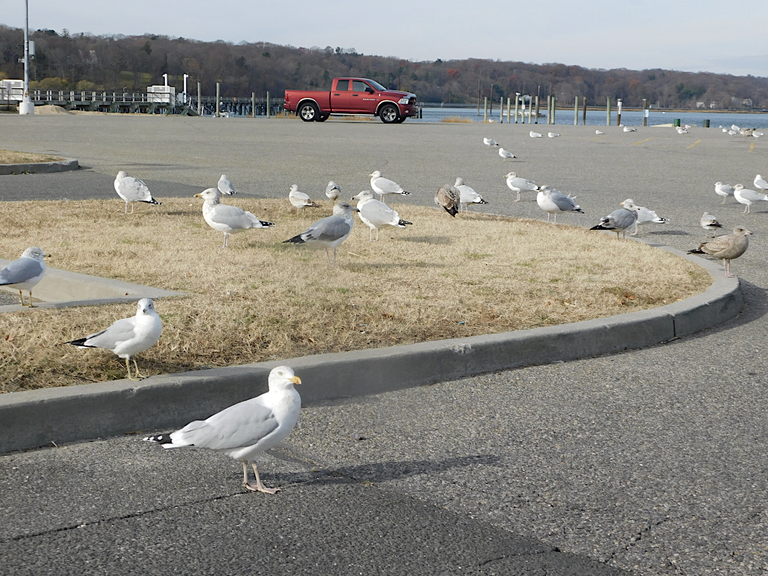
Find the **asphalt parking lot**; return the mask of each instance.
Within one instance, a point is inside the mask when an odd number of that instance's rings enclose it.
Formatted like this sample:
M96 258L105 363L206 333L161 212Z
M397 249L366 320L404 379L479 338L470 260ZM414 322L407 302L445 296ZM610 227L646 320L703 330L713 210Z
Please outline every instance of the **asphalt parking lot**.
M527 125L425 124L331 121L313 125L289 120L90 116L0 117L0 147L77 158L84 169L65 174L0 176L0 211L13 211L18 200L71 200L115 197L111 186L118 169L145 180L155 196L191 196L228 174L243 195L286 198L291 183L318 198L332 178L349 197L367 187L368 174L377 168L412 193L393 202L405 219L409 203L430 205L437 187L460 176L491 203L478 210L523 217L544 218L531 195L516 204L503 179L509 170L575 195L586 214L561 215L561 222L589 227L628 197L670 219L665 226L643 225L640 235L648 241L687 251L705 238L697 220L706 209L729 228L741 223L754 232L749 251L731 265L741 282L746 307L738 318L696 335L638 351L513 370L304 408L295 431L259 466L264 482L284 489L277 496L241 493L239 463L205 451L164 451L132 435L0 456L1 564L8 574L170 573L357 574L761 574L768 570L768 401L765 353L768 202L746 215L732 197L723 206L714 192L714 181L750 184L756 173L768 174L768 141L727 136L714 127L680 135L670 128L642 128L630 135L613 126L598 138L593 127L558 126L559 139L529 139ZM506 162L482 144L482 136L492 137L519 157Z

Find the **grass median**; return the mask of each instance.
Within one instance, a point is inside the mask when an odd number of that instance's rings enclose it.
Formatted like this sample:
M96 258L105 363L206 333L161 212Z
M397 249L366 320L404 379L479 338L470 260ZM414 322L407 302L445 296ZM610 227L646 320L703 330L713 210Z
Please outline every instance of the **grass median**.
M48 266L186 293L190 296L162 299L155 303L164 325L160 342L136 358L144 374L161 374L317 354L380 347L569 323L664 305L703 291L712 283L709 275L695 264L648 246L579 227L461 212L455 219L433 208L394 204L401 217L414 223L406 229L384 228L379 242L370 242L368 228L357 219L352 235L338 249L338 267L330 267L323 250L281 243L331 212L330 202L296 215L288 201L226 197L223 202L241 207L276 225L231 236L228 248L222 248L223 234L214 231L203 221L199 199L162 199L162 206L137 205L135 214L125 214L122 200L15 202L2 204L5 228L2 256L14 260L27 246L38 246L51 255ZM125 363L109 351L80 349L61 343L90 334L136 312L134 303L0 314L0 391L7 392L124 378Z

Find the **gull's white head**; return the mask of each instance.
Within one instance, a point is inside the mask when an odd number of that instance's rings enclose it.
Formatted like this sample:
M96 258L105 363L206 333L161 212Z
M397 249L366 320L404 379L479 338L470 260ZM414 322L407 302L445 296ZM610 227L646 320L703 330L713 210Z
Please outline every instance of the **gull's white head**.
M351 200L356 201L360 201L370 199L374 199L375 197L373 192L369 190L363 190L356 195L351 198Z
M32 258L33 259L42 261L44 257L49 256L43 252L39 247L27 247L23 252L21 256L22 257Z
M271 370L268 378L268 382L270 391L278 389L291 389L294 384L302 384L301 379L297 376L295 376L293 369L286 366L280 366Z
M144 314L150 314L155 313L154 305L152 300L148 298L143 298L138 301L137 306L137 316Z
M202 192L194 195L194 197L198 198L202 198L207 201L212 200L218 200L221 196L221 192L216 188L208 188Z
M378 170L375 171L368 175L373 178L377 178L381 177L381 172Z

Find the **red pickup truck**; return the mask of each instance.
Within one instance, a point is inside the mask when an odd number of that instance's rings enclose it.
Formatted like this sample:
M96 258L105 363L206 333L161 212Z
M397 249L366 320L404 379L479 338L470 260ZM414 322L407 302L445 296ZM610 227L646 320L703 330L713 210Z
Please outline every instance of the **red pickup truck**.
M389 90L371 79L345 77L347 78L334 78L331 91L319 91L285 90L284 109L289 112L294 111L304 121L324 121L332 114L368 114L377 115L384 123L400 123L410 116L417 116L416 94L401 91Z

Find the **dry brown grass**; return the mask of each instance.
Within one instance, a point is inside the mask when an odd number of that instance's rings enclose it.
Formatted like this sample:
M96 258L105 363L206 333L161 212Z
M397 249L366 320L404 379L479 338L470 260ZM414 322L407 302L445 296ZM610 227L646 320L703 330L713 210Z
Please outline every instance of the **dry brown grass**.
M49 266L190 293L188 297L164 299L155 303L165 327L159 343L137 357L143 373L170 373L203 368L507 331L572 322L658 306L705 290L711 282L709 275L694 264L642 244L575 227L476 214L461 214L455 219L433 208L398 205L400 215L415 224L407 229L382 229L380 242L368 242L368 229L358 221L352 235L339 249L338 268L329 267L324 251L281 243L330 211L330 204L295 216L287 200L224 199L277 224L231 236L228 249L221 248L223 235L210 229L201 216L201 203L194 199L164 199L162 206L138 205L134 215L125 215L123 201L37 202L2 203L4 258L16 258L27 245L38 245L52 255ZM61 343L102 329L117 319L134 314L135 304L49 310L39 309L0 315L0 380L3 392L124 378L124 363L108 351L79 349Z
M450 116L441 119L440 121L446 123L473 123L472 119L464 117L454 116Z
M40 154L5 150L0 150L0 164L22 164L31 163L56 162L64 160L64 158Z

